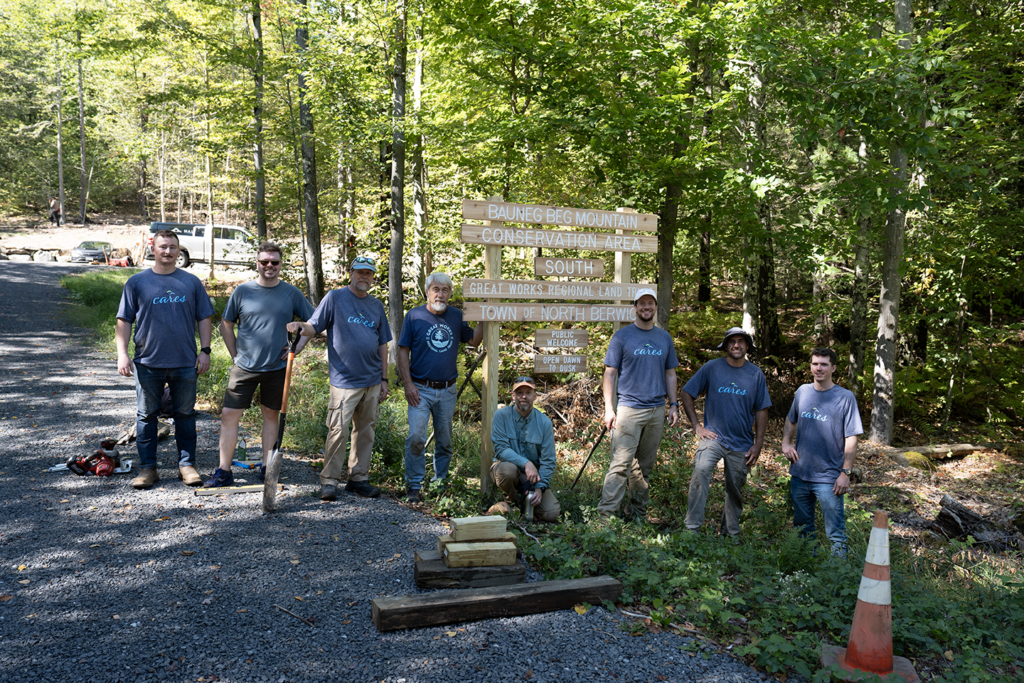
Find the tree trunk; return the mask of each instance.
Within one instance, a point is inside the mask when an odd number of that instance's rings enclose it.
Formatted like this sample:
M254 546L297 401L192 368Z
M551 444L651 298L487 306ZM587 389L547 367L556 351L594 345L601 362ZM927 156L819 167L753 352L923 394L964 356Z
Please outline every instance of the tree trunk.
M207 218L206 222L207 238L207 257L209 266L208 281L212 282L216 280L215 273L216 256L215 249L215 236L213 208L212 172L210 155L208 151L205 155L205 164L207 192ZM204 58L204 74L207 94L212 92L210 86L208 53ZM211 118L209 112L205 115L206 123L206 135L207 143L211 142Z
M81 225L85 225L87 213L87 185L86 154L85 141L86 137L84 121L84 82L81 56L77 59L78 79L78 99L79 111L81 176L80 177L80 199L79 216ZM81 47L81 30L76 31L77 45Z
M414 70L414 82L413 86L416 132L412 137L412 151L411 170L413 187L414 235L412 251L417 291L422 293L425 289L425 279L429 272L426 267L428 259L425 252L429 249L426 238L427 211L426 198L426 171L424 161L424 139L420 127L421 121L420 116L424 73L423 12L423 2L418 4L418 20L415 31L416 41L416 62Z
M257 236L261 240L267 240L267 230L265 176L263 153L263 109L264 87L264 60L262 22L260 0L253 0L251 6L251 14L253 26L253 43L255 51L255 62L253 74L255 94L255 100L253 109L254 121L253 151L254 155L255 199L255 215Z
M397 0L394 30L394 67L392 77L392 142L391 195L391 239L388 274L388 302L393 339L391 359L397 359L397 341L400 337L404 318L403 275L402 271L405 236L404 190L405 174L405 112L407 41L406 31L407 9L405 0Z
M147 157L143 154L140 159L140 178L139 207L141 219L145 222L148 218L147 198L148 182L148 164ZM145 102L143 102L140 109L140 131L144 139L146 134L148 125L148 111ZM145 74L143 74L143 80L145 80Z
M304 15L296 31L296 42L301 56L303 67L299 72L298 80L299 114L302 139L303 192L306 224L305 247L308 266L308 287L310 300L316 306L324 296L324 280L321 256L321 249L314 133L314 125L308 98L305 70L308 63L308 27L305 15L308 0L300 0Z
M710 251L711 239L711 234L710 230L706 230L700 233L699 244L699 252L698 271L699 275L698 294L697 299L699 303L709 303L711 300L711 255ZM701 217L701 221L706 224L710 223L709 217L705 215Z
M674 279L673 263L674 247L678 230L678 220L679 206L682 195L682 186L678 177L673 177L667 181L665 188L665 197L661 212L658 236L658 300L656 321L657 327L668 330L671 311ZM671 147L673 159L677 159L684 149L680 141L674 141Z
M161 222L166 222L165 207L166 162L166 130L161 130L161 148L159 164L159 184L160 218Z
M862 212L858 219L858 237L854 255L854 278L851 302L851 333L848 375L851 391L858 395L862 387L864 364L867 340L867 331L870 242L871 217L869 208L867 213ZM862 137L861 154L866 156L866 147Z
M819 347L830 347L832 343L832 321L827 309L828 301L831 295L831 291L828 280L828 276L825 270L825 264L821 264L815 270L812 276L813 301L817 312L814 321L814 331L815 345Z
M759 299L758 291L761 254L755 248L754 241L747 235L743 235L744 250L750 253L745 259L742 297L742 326L744 330L754 337L755 343L759 344L760 340L756 337L760 324L758 303Z
M895 369L901 285L899 268L902 260L905 233L906 213L901 197L907 189L908 163L906 150L894 144L890 154L890 162L895 181L889 194L894 206L887 219L883 248L882 283L876 341L873 400L869 439L883 445L891 444L895 399ZM910 50L913 25L911 0L895 0L895 32L900 35L899 46L905 50ZM898 116L905 118L897 95L894 103Z
M62 83L62 66L58 53L57 68L57 147L59 190L59 205L60 215L58 221L58 225L64 224L65 216L65 198L62 131L63 126L62 111L63 90Z

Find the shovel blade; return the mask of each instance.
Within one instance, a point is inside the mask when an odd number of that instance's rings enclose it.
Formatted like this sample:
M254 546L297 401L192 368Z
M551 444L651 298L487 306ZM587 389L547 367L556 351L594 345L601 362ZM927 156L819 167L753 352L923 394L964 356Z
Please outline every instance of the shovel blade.
M263 512L270 513L276 511L276 496L282 463L283 458L278 447L275 447L268 457L266 467L262 506Z

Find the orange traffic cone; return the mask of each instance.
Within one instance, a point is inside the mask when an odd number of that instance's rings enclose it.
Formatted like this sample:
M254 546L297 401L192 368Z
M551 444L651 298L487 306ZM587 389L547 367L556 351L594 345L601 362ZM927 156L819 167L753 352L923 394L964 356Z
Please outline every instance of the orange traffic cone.
M844 671L838 677L854 682L866 674L876 674L882 676L895 673L911 683L919 680L910 661L901 657L893 657L892 649L891 599L887 515L884 511L876 511L870 538L849 640L848 648L826 645L822 647L821 661L823 668L836 664Z

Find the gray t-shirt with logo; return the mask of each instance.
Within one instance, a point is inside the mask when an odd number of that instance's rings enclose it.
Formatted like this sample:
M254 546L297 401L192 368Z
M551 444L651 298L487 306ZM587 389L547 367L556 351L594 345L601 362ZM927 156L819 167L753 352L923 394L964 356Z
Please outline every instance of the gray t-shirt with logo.
M806 482L832 484L839 476L843 463L846 437L863 434L863 430L855 395L848 390L836 385L825 391L817 391L812 384L804 384L797 391L787 418L797 429L795 447L800 459L790 465L790 475Z
M636 408L648 408L664 405L667 391L665 373L679 365L671 336L666 331L656 327L649 330L643 330L633 323L615 333L611 340L603 363L618 370L618 405Z
M348 286L328 292L308 322L319 332L327 331L330 384L335 387L348 389L369 387L383 382L383 367L378 351L378 347L391 341L392 335L382 303L373 296L357 297Z
M683 387L683 391L695 398L706 392L704 416L704 426L718 435L718 441L730 451L747 451L753 444L753 413L772 406L764 375L759 367L748 361L738 368L729 364L727 358L721 357L710 361L701 367Z
M314 308L305 298L301 291L289 283L279 281L275 287L264 287L256 280L241 284L232 292L223 315L224 320L237 324L237 336L235 365L250 372L268 372L284 368L287 362L281 358L283 349L287 344L288 333L285 326L297 316L302 320L307 320L314 314Z
M194 275L179 268L169 274L158 274L148 269L132 276L125 284L116 317L135 324L134 337L135 351L134 362L152 368L177 368L194 366L197 358L196 332L197 322L213 315L214 309L201 281Z

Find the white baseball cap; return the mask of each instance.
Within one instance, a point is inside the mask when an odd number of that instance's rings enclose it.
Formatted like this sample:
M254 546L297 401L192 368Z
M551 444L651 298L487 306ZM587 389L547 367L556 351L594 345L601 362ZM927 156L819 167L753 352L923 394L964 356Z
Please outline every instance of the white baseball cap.
M657 301L657 295L654 289L648 288L642 288L637 291L634 297L634 305L641 297L649 295Z

